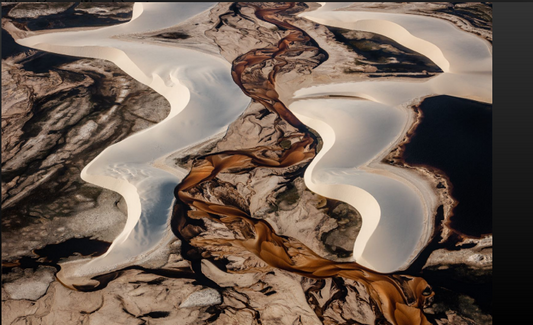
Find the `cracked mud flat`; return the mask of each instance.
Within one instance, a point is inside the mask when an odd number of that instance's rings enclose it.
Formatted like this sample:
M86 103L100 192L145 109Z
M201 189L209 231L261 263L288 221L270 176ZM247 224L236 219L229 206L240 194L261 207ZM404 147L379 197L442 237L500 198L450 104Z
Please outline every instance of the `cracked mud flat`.
M142 202L138 224L128 227L132 215L132 199L79 179L81 170L111 144L137 133L133 140L151 132L137 132L172 116L179 126L197 93L205 94L199 85L213 83L213 77L183 84L193 91L188 104L179 100L185 95L179 86L189 75L169 73L174 84L165 81L165 70L134 55L130 58L145 76L132 69L133 65L102 56L98 59L78 58L26 49L3 58L3 87L11 91L7 97L3 91L2 168L12 178L2 186L2 211L13 211L2 227L3 267L2 293L3 319L9 324L145 323L222 324L491 324L490 301L483 301L478 292L490 287L492 264L492 237L472 238L455 232L446 221L456 205L447 176L440 171L404 164L401 151L390 145L378 155L383 162L394 159L398 181L417 177L416 184L430 193L420 199L427 205L425 227L412 254L406 249L405 262L391 275L379 274L353 262L368 217L365 208L333 191L328 196L306 175L332 159L331 140L323 128L291 114L293 104L311 101L294 99L296 90L316 85L379 80L417 84L445 74L435 62L398 41L371 31L351 31L343 27L325 26L298 15L318 9L317 3L288 5L262 4L212 3L203 8L190 6L177 26L170 6L153 27L148 19L158 12L157 6L145 4L140 15L130 14L137 23L113 36L125 52L138 41L160 49L161 63L167 50L187 49L226 61L224 70L239 93L234 117L186 143L183 132L165 139L169 149L161 149L148 164L166 172L164 177L176 185L172 216L168 214L166 230L150 227L150 212ZM3 18L2 25L13 37L32 47L26 38L47 36L46 30L33 32L23 24L39 18L35 11L19 7L12 18ZM48 253L71 238L85 237L116 243L102 256L104 249L64 250L60 263ZM123 259L117 236L131 248L151 228L150 249L137 247L140 258ZM333 109L344 101L361 101L351 93L326 92L311 95ZM461 27L465 15L481 9L460 7L455 21L453 6L447 5L439 12L465 30L488 37L477 30ZM128 12L125 7L86 8L84 13L119 18ZM401 107L407 116L394 144L398 145L410 128L415 129L417 120L406 104ZM434 7L425 3L414 9L412 4L383 10L434 15ZM80 7L50 8L46 15L70 15ZM471 24L478 29L491 24L488 18L478 14ZM54 33L45 40L47 50L54 51ZM89 106L83 111L69 112L72 105ZM164 84L147 78L151 73L162 77ZM470 288L457 288L456 281L472 283ZM50 28L76 27L93 34L89 25ZM123 178L140 189L141 183L132 178ZM232 102L221 97L221 108ZM75 53L63 46L58 53ZM91 260L79 255L102 255ZM175 105L186 105L181 113ZM247 107L246 95L253 100Z

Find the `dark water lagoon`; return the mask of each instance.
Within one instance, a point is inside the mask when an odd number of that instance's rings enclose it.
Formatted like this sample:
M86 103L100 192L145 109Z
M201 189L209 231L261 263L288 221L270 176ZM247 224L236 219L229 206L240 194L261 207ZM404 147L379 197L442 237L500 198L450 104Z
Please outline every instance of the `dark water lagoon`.
M476 237L486 234L492 233L492 105L474 101L447 96L436 96L424 100L418 107L422 114L422 119L409 143L405 144L404 158L405 162L411 165L420 165L438 168L448 177L452 185L451 194L459 204L454 208L450 227L464 234Z
M40 265L45 265L57 267L57 263L64 259L74 256L99 256L105 253L111 244L111 243L87 237L81 238L72 238L60 243L48 245L40 249L37 249L33 252L39 257L28 257L26 256L14 262L2 261L2 274L7 274L15 267L36 269Z

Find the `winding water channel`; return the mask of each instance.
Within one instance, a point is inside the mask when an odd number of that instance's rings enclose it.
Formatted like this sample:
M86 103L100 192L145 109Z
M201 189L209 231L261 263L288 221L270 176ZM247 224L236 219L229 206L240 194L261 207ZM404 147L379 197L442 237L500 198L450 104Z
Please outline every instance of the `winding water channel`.
M418 18L373 14L366 21L356 14L337 14L324 10L302 15L318 22L335 26L377 32L400 41L432 59L446 73L421 83L375 81L319 86L301 90L294 95L301 100L285 106L276 90L276 78L288 63L304 53L314 69L328 59L328 54L303 30L287 22L282 13L293 9L296 3L283 3L267 6L244 3L238 5L252 9L258 19L276 26L285 36L274 46L254 49L237 57L231 65L219 57L184 48L160 46L116 39L115 35L137 33L170 27L212 8L212 2L183 6L176 4L135 4L132 21L125 24L93 30L40 34L16 40L19 44L52 52L111 60L134 78L156 90L171 102L171 114L162 122L106 149L82 171L83 180L116 191L125 197L128 208L128 221L123 231L105 254L97 258L64 264L58 276L66 285L81 288L77 281L141 263L176 236L183 241L183 256L198 264L198 257L187 253L188 248L201 250L206 240L193 231L202 217L238 229L245 239L213 239L218 246L230 245L252 253L271 266L313 278L345 277L363 284L382 313L392 324L429 324L422 311L434 294L425 279L399 274L386 274L408 266L428 240L431 224L430 219L436 208L435 198L424 181L408 172L400 173L376 164L384 152L399 140L412 118L407 111L397 108L415 99L440 93L491 101L491 87L487 84L492 71L486 67L492 54L478 42L473 53L450 54L456 44L435 41L435 34L412 31L420 28ZM234 205L209 202L198 195L204 187L217 182L218 174L233 174L265 168L289 168L305 170L306 186L319 194L352 204L363 215L363 227L354 248L355 262L340 263L323 258L296 239L278 235L267 221L254 218L247 209ZM154 166L156 160L221 133L245 110L251 101L263 106L291 126L293 131L285 133L275 144L219 152L196 158L190 171L177 169L171 173ZM310 97L325 94L357 96L361 99L314 99ZM308 126L318 131L325 143L318 154L318 139ZM481 55L483 59L475 67L464 62ZM474 82L477 86L466 89L460 86ZM389 32L399 25L403 26L399 33Z
M234 244L253 253L271 266L315 278L339 276L359 281L365 285L372 298L388 320L395 324L422 324L427 323L422 311L427 299L433 294L427 283L422 279L409 276L389 275L380 274L355 262L339 263L322 258L297 240L284 238L277 235L271 226L265 221L252 218L249 213L235 206L216 204L196 198L194 189L213 180L219 173L228 172L238 173L245 169L266 167L271 168L292 166L314 157L316 150L316 140L308 130L280 100L275 88L275 77L281 67L288 62L284 59L292 52L310 52L320 61L328 57L304 31L278 18L277 14L293 7L295 3L291 3L266 9L256 7L252 5L258 18L276 25L281 29L286 29L291 32L278 42L277 46L253 50L240 56L233 62L232 73L234 80L249 97L273 111L299 131L281 138L280 142L290 137L298 139L286 150L280 145L269 147L262 146L245 150L218 152L196 160L191 171L176 189L176 202L173 215L175 227L174 231L184 242L192 237L189 231L185 232L191 210L194 210L194 218L206 217L228 225L249 228L244 234L249 234L245 240L215 240L218 245ZM243 78L246 73L252 71L254 65L263 65L267 61L273 61L272 68L267 79L261 82L253 78ZM201 239L192 244L201 247ZM253 80L248 83L243 80Z

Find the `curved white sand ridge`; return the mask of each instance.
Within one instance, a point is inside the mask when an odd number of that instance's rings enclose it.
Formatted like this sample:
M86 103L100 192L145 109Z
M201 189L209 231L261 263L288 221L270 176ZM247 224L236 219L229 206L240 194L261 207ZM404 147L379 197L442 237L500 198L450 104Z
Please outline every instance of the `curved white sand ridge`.
M303 13L298 16L326 25L348 29L372 32L388 37L403 45L428 57L445 72L456 73L492 73L492 47L490 43L472 34L463 31L450 22L431 17L406 14L363 11L332 11L342 6L329 3L318 10Z
M411 171L378 163L403 136L410 125L412 114L404 105L414 99L435 94L444 94L492 102L492 59L488 43L455 27L449 23L433 18L399 14L331 11L343 5L328 4L319 10L302 14L306 18L328 25L380 33L427 56L446 72L426 81L399 82L378 80L311 87L295 92L296 99L327 94L339 94L363 97L369 101L337 99L304 100L293 103L290 107L301 120L318 131L324 139L324 147L306 171L305 180L308 187L319 194L350 203L363 215L364 223L354 247L354 256L359 263L382 272L391 272L408 266L429 237L431 225L430 217L436 205L436 198L427 182ZM171 237L168 225L174 189L184 176L174 175L152 166L156 159L199 142L224 130L245 108L250 101L231 80L231 67L225 60L196 51L113 39L115 35L137 33L173 26L209 8L212 4L135 3L132 21L125 24L87 31L49 33L17 40L20 44L57 53L110 60L134 78L151 87L169 100L172 111L165 120L106 149L82 171L82 179L98 185L116 191L125 197L128 207L128 220L124 229L106 254L89 262L81 261L62 265L63 276L68 271L71 277L95 274L139 262ZM328 115L320 111L324 106L328 107Z
M420 236L427 231L424 216L431 213L431 206L422 203L432 201L432 197L422 193L431 193L431 188L424 188L424 192L419 191L417 187L388 171L383 171L379 174L357 166L366 166L402 133L408 117L407 111L402 111L389 106L363 100L335 99L321 99L319 100L304 100L293 103L290 108L304 123L317 130L324 140L324 147L307 170L305 176L306 183L310 189L322 195L344 201L357 208L363 218L363 224L354 246L354 256L357 262L382 272L389 272L404 264L406 258L405 254L414 250L418 243Z
M171 103L171 111L165 120L107 148L84 168L81 175L84 180L120 193L127 201L128 217L125 228L113 243L106 254L95 259L62 264L61 276L64 283L79 276L89 276L140 262L173 237L169 227L174 189L184 176L180 177L152 166L155 160L176 151L190 146L224 131L245 109L250 101L231 78L231 65L222 58L196 51L182 48L145 44L141 41L123 41L111 38L116 35L152 31L176 25L212 7L214 3L190 3L185 6L179 3L135 3L132 21L124 24L94 30L70 32L55 32L16 40L19 44L47 51L70 55L110 60L135 79L147 85L165 97Z
M305 174L306 185L316 193L350 203L362 214L363 224L354 246L354 259L361 264L381 272L391 272L404 269L411 263L428 241L432 228L432 217L437 205L437 199L428 181L410 170L387 165L380 162L403 137L413 121L413 114L408 108L408 104L425 97L442 94L492 103L492 57L490 43L459 29L449 22L429 17L401 14L348 11L332 11L346 5L329 3L317 10L299 15L324 25L371 32L383 35L428 57L442 69L444 73L423 82L419 80L407 81L374 80L314 86L296 91L294 99L302 99L291 104L290 108L302 122L317 130L324 140L323 149L310 165ZM342 99L311 99L323 95L340 95L361 97L368 100Z

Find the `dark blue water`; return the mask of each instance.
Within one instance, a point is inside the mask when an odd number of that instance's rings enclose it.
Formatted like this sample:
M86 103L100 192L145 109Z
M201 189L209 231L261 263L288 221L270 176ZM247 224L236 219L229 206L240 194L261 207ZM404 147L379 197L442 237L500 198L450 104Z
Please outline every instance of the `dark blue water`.
M7 274L15 267L36 269L40 265L45 265L57 267L57 263L63 259L72 256L76 253L78 253L84 256L99 256L105 253L108 249L111 243L87 237L81 238L72 238L60 243L48 245L40 249L37 249L33 252L39 257L23 257L17 261L19 265L6 267L2 266L2 274ZM40 260L44 257L44 261Z
M404 160L411 165L427 165L438 168L447 175L453 186L451 194L458 202L451 219L451 227L464 234L474 236L492 233L492 105L448 96L436 96L424 100L419 108L423 115L422 121L415 130L415 134L409 143L405 145Z
M11 56L13 56L26 51L31 50L28 48L20 45L16 43L10 34L2 28L2 38L1 45L2 59L5 59Z

